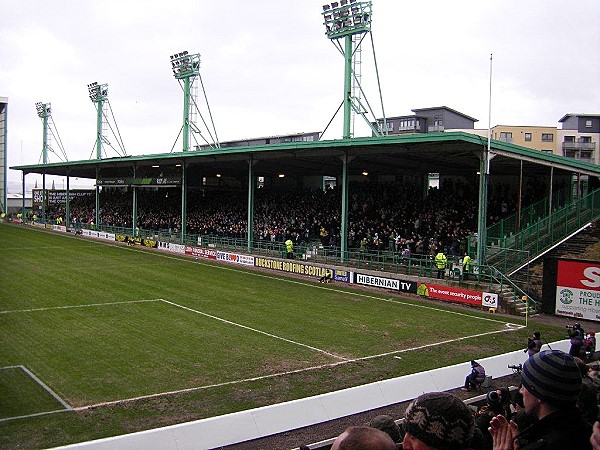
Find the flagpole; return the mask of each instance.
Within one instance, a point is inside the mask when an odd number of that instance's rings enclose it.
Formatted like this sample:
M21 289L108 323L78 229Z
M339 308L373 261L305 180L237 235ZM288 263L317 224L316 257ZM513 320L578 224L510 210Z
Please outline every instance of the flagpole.
M490 54L489 83L489 99L488 122L488 142L487 146L488 156L487 161L486 174L489 173L489 154L491 147L491 121L492 99L492 68L493 54Z

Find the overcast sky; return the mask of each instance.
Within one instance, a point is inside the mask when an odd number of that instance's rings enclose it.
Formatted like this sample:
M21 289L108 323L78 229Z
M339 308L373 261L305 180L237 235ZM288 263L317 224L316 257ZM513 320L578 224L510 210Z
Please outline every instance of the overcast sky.
M88 97L87 84L95 81L109 84L109 100L128 155L166 153L172 149L181 127L183 94L171 71L169 55L185 50L201 55L201 75L220 141L323 130L343 99L343 58L323 32L322 0L139 0L0 0L0 97L9 97L8 166L41 163L42 127L34 106L37 101L52 103L52 116L70 161L90 159L95 144L96 112ZM492 89L492 124L557 126L564 113L600 113L600 0L454 0L405 1L401 0L373 0L372 36L386 116L411 115L411 109L445 105L480 120L475 127L487 129L490 70L490 54L493 54ZM362 83L371 106L382 116L370 37L363 41ZM336 119L324 138L340 139L343 125ZM8 181L20 181L20 172L9 171ZM356 135L369 135L367 127L357 125ZM50 162L59 162L58 156L50 154ZM174 150L182 149L180 140Z

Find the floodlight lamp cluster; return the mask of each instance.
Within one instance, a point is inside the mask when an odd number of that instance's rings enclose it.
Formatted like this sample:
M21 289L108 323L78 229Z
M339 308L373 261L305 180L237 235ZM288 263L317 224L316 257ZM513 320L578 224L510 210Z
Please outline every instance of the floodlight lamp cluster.
M35 104L38 117L42 118L49 117L51 114L51 105L50 103L46 103L36 102Z
M89 97L93 102L97 102L102 101L106 99L108 95L108 84L99 84L96 82L88 84Z
M200 54L189 54L187 50L170 56L172 67L173 73L176 78L184 78L199 75L200 59Z
M326 28L326 34L329 39L336 39L347 36L357 34L370 32L372 1L340 0L329 4L323 5L323 10L324 24Z

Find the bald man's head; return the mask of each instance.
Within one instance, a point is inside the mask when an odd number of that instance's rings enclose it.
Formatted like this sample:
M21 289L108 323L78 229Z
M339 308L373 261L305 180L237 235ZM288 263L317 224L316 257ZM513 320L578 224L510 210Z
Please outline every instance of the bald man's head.
M354 426L346 429L334 442L331 450L396 450L397 447L388 434L380 430L371 427L361 426Z

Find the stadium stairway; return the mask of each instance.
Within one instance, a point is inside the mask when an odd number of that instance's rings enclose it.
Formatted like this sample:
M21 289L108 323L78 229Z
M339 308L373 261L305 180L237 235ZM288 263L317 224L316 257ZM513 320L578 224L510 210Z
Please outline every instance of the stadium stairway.
M534 298L541 298L542 294L542 286L544 259L552 257L557 258L593 259L593 257L588 255L591 248L600 243L600 221L597 220L590 225L571 237L550 250L546 253L537 257L529 265L522 268L516 272L511 276L515 283L523 288L528 290Z
M539 216L516 234L507 231L511 227L493 225L487 229L486 254L486 264L495 267L507 274L512 273L543 255L567 238L580 231L589 223L600 220L600 189L599 189L554 210L549 215Z

